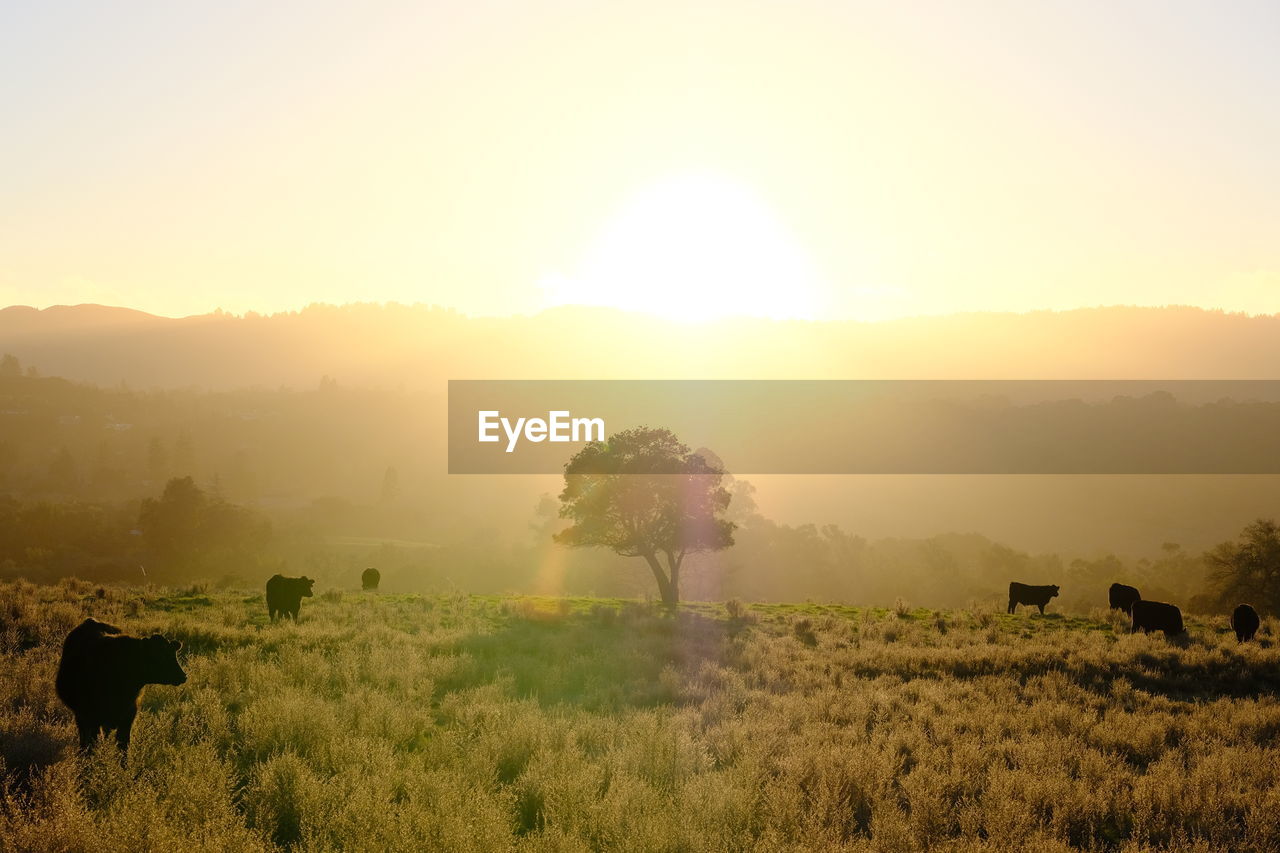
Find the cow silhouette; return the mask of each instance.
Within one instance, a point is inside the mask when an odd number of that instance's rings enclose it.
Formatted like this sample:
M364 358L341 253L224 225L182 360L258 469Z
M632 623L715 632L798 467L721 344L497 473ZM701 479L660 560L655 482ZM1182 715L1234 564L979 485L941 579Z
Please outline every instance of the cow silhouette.
M380 581L380 572L375 568L371 567L365 569L361 574L362 589L368 591L377 591Z
M1236 607L1231 616L1231 624L1239 642L1245 642L1253 639L1260 625L1260 619L1258 613L1251 605L1242 603Z
M1181 612L1177 606L1168 603L1140 600L1131 605L1131 632L1140 631L1147 633L1153 630L1162 631L1168 637L1183 633L1185 629Z
M291 578L276 574L266 582L266 601L270 617L273 621L278 616L291 616L296 623L302 597L313 597L314 580L304 577Z
M1109 609L1121 610L1128 613L1134 602L1142 599L1138 588L1114 582L1109 589Z
M1011 614L1015 613L1017 605L1037 606L1041 615L1052 597L1056 597L1059 593L1059 585L1046 585L1040 586L1023 584L1018 582L1011 582L1009 586L1009 599L1007 612Z
M143 687L149 684L182 685L188 678L175 657L182 643L169 640L158 634L143 638L124 635L114 626L88 618L69 633L64 643L55 683L57 695L71 710L75 718L82 750L90 750L100 735L114 730L122 755L127 753L133 724L138 712L138 700Z

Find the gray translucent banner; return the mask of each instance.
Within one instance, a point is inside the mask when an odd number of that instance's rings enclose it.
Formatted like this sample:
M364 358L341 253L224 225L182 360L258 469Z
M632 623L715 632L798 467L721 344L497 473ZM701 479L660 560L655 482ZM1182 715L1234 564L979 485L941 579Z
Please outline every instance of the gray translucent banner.
M590 440L640 426L668 428L693 450L708 449L734 474L1280 474L1280 380L937 380L763 380L759 381L453 380L449 382L449 472L457 474L560 474L567 460Z

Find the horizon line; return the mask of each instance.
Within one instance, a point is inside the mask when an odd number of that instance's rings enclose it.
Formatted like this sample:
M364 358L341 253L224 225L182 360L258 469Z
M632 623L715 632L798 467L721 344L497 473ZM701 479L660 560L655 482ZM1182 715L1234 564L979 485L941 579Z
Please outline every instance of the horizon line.
M91 302L50 304L43 307L19 303L0 307L0 313L23 310L39 313L64 310L93 309L128 313L151 319L175 321L212 318L233 320L262 319L297 316L309 311L329 309L342 310L355 308L423 310L457 315L468 320L500 320L533 319L556 313L573 312L614 315L667 323L679 322L655 313L591 304L566 304L549 306L531 313L490 314L466 311L452 306L425 302L404 303L395 300L375 301L355 301L339 303L314 301L297 308L266 312L250 309L239 313L216 307L204 313L173 315L128 306ZM1024 317L1047 314L1063 314L1115 310L1161 311L1191 310L1203 313L1256 319L1280 317L1280 312L1255 312L1181 303L1149 304L1114 303L1059 308L1036 308L1025 310L971 310L940 313L920 313L877 318L839 317L822 318L774 317L727 314L689 324L704 326L749 323L801 325L856 324L878 325L909 321L969 317Z

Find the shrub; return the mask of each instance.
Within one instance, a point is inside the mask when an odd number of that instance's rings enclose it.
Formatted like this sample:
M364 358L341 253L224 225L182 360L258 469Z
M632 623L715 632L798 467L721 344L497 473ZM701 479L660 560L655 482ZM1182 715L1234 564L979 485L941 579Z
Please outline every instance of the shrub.
M797 617L792 624L794 636L802 643L809 646L816 646L818 642L818 638L814 632L812 620L806 617Z

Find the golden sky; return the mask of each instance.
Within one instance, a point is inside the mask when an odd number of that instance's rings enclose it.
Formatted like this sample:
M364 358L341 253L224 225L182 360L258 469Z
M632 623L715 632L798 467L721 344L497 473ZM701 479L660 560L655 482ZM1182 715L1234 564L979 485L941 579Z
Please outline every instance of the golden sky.
M0 8L0 304L112 303L167 314L288 310L316 301L388 300L442 304L473 314L531 313L560 302L594 302L697 319L726 313L853 318L1111 304L1189 304L1261 313L1280 312L1280 7L1273 3L1117 2L554 2L109 4L53 1Z

